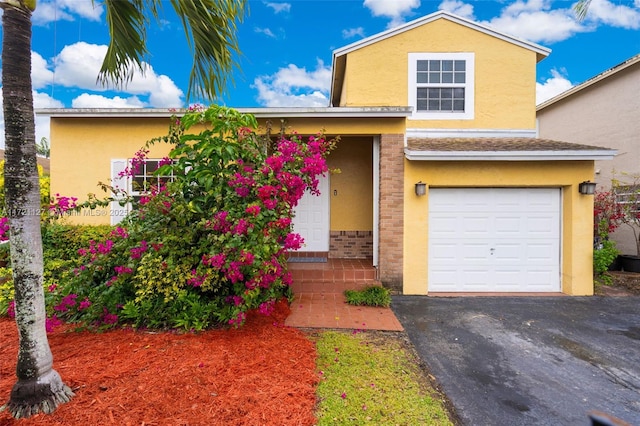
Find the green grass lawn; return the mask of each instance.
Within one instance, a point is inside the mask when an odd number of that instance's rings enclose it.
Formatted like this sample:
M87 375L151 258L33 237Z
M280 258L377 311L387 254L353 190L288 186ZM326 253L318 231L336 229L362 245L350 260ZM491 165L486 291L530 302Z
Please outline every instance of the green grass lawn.
M444 397L435 390L420 367L419 360L403 340L402 334L383 332L351 332L328 331L315 333L310 337L315 341L318 353L317 369L321 379L317 390L318 404L317 409L318 425L368 424L375 425L452 425L445 403Z

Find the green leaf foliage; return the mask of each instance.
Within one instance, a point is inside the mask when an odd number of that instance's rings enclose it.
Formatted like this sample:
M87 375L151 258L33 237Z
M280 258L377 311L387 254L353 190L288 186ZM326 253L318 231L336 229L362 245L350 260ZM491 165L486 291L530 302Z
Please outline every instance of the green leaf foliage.
M347 303L353 305L359 305L379 307L389 307L391 302L391 297L390 290L381 286L369 286L362 290L347 290L344 292Z
M191 329L198 330L220 324L242 326L249 310L256 309L268 315L277 300L290 295L291 276L287 270L286 253L299 248L303 242L292 230L293 208L306 191L317 192L318 176L328 172L325 159L336 145L320 136L311 137L306 141L294 136L281 138L268 153L271 140L256 133L257 124L254 117L226 108L212 106L208 108L194 108L179 119L174 117L167 136L152 140L134 156L135 162L129 172L133 174L151 144L170 143L169 159L156 172L157 176L173 175L173 181L151 188L134 206L133 212L106 235L85 242L77 261L55 290L55 299L48 311L66 320L78 321L104 328L121 324L130 324L138 327ZM59 231L53 229L49 238L55 238Z

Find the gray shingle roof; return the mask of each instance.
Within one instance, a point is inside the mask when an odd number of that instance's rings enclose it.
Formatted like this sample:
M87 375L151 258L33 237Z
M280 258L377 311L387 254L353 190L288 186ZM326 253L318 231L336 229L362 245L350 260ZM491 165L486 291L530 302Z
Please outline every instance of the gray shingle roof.
M593 151L610 150L610 148L606 148L545 139L518 137L520 138L497 138L407 138L407 148L412 151L438 151L455 152L466 151L489 152L497 152L506 151L510 152L525 151Z

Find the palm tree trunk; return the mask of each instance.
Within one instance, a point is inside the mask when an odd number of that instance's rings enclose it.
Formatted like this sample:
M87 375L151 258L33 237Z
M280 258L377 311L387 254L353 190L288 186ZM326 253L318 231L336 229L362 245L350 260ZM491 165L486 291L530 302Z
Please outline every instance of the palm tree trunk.
M52 369L53 360L46 334L45 324L46 318L43 285L43 262L40 223L40 198L36 156L35 131L31 74L31 11L25 7L17 7L3 3L4 14L2 18L3 30L2 61L3 103L5 123L5 191L6 209L10 227L10 243L15 293L16 321L20 339L16 373L18 380L12 389L10 400L6 406L15 418L29 417L39 412L50 413L61 403L68 401L74 394L62 381L58 373Z

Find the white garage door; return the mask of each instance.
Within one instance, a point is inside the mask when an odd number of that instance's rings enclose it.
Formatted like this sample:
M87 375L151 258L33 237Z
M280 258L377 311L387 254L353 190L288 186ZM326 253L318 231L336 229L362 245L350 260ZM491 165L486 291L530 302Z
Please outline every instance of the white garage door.
M560 292L560 188L434 188L429 190L429 267L428 292Z

